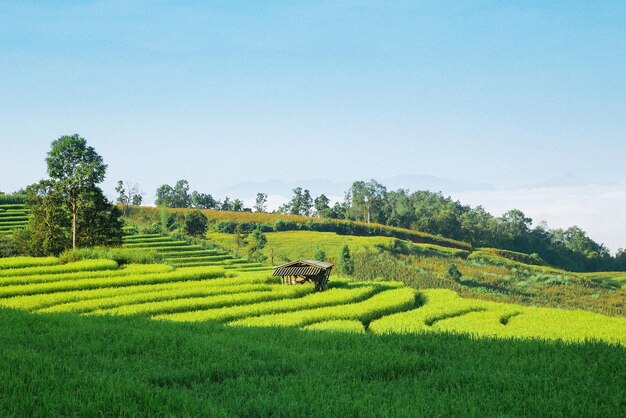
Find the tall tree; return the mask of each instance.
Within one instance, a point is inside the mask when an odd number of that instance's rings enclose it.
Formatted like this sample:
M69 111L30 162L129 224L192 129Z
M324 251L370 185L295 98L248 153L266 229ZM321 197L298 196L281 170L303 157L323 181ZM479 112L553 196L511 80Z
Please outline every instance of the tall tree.
M77 235L77 228L79 212L79 203L84 195L93 189L104 180L107 166L103 161L101 156L96 153L93 147L87 146L86 140L75 133L70 136L63 136L52 142L51 149L46 159L49 176L56 181L55 187L64 195L66 202L70 205L72 220L72 248L76 249Z
M387 192L386 187L372 179L368 182L359 181L354 182L347 196L352 205L353 215L357 220L362 220L369 223L373 220L382 222L383 220L381 215Z
M324 194L322 194L314 199L314 203L315 211L318 217L323 217L327 218L332 216L332 210L329 205L330 199Z
M213 198L211 194L200 193L194 190L191 195L190 200L190 205L192 208L203 209L213 209L217 207L218 202Z
M256 212L263 213L266 211L268 198L267 194L263 193L257 193L255 202L254 209Z
M50 179L41 181L27 188L27 203L31 209L33 215L23 233L18 235L18 242L24 252L35 255L56 254L69 247L75 249L79 246L89 246L121 243L122 229L123 224L120 218L120 213L106 198L97 184L103 181L107 167L92 147L87 146L85 139L75 135L62 137L52 142L50 151L46 159Z
M279 208L279 213L288 213L294 215L310 216L312 214L313 204L313 200L308 189L302 189L300 186L292 190L294 194L291 200L287 203L283 205Z
M174 187L164 184L159 187L156 192L156 196L157 198L155 203L159 206L164 206L174 208L186 208L190 207L191 196L189 194L189 185L188 180L182 179L177 181Z
M115 189L118 194L116 201L116 203L122 205L122 212L123 216L126 216L128 209L128 207L132 205L135 206L141 205L143 199L142 195L143 193L139 190L139 186L136 184L132 185L132 187L130 183L124 184L123 180L119 180L117 185Z

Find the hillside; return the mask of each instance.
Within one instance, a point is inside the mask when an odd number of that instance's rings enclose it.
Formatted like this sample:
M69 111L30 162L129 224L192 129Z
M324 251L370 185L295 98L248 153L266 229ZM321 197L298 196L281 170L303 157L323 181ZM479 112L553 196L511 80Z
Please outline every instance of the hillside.
M400 281L416 289L433 288L448 288L466 297L535 306L588 310L607 315L626 316L626 272L609 272L579 273L551 267L536 255L491 248L474 248L427 234L379 225L368 230L371 225L316 218L306 218L276 214L204 210L204 214L209 218L209 232L205 235L209 242L245 258L248 233L259 227L268 239L262 253L269 264L275 265L299 258L315 258L321 250L326 259L337 264L340 250L346 244L353 253L356 270L353 277L363 279L385 278ZM160 212L154 208L135 208L130 211L128 222L140 231L160 229ZM191 209L168 209L166 213L173 229L184 222L182 217ZM447 272L452 266L460 272L460 278L451 278ZM337 233L337 225L351 225L350 229L341 228Z
M205 255L191 245L162 237L163 241L151 242L165 255L165 248L176 248L176 257L169 259L170 264L135 264L121 265L110 259L86 259L65 264L54 258L8 258L0 261L0 306L44 313L70 312L93 315L139 315L161 320L180 322L212 321L238 326L285 326L303 328L342 330L353 332L456 332L498 337L562 339L577 342L589 339L626 344L626 318L614 318L587 312L545 308L532 308L519 305L460 298L450 290L434 290L418 291L397 281L332 279L326 292L314 293L312 285L284 286L267 268L249 264L227 255ZM127 238L126 249L132 249L156 237ZM195 258L200 261L180 262Z
M624 368L614 366L626 362L626 318L605 316L592 312L528 306L461 297L449 289L419 289L405 286L401 280L332 277L327 290L315 294L311 285L284 285L270 273L272 267L248 260L219 247L219 242L233 237L222 233L196 243L157 234L127 235L122 249L84 249L70 256L74 259L16 257L0 259L0 336L4 354L0 360L0 410L6 416L89 415L105 412L114 415L316 415L474 415L479 416L560 414L566 416L619 416L626 393ZM306 231L268 233L268 244L297 255L321 245L330 251L346 241L354 248L355 260L377 246L399 248L394 238L348 236ZM426 262L446 265L450 260L472 262L458 257L458 249L413 243L422 252L437 250L443 254L419 256ZM479 272L508 271L504 266L472 266ZM472 264L458 266L467 275Z

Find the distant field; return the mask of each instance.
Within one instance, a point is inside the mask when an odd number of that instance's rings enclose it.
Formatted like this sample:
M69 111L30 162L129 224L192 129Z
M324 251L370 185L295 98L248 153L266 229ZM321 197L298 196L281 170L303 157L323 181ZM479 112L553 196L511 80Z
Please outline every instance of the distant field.
M375 251L377 245L388 246L398 239L394 238L376 236L367 237L348 235L341 235L331 232L295 231L287 231L283 232L272 232L266 233L267 243L262 253L269 258L273 250L275 264L280 264L289 261L302 258L313 259L318 249L322 249L330 262L336 262L343 246L348 245L351 251L355 253L367 250ZM416 244L409 241L402 241L408 246L415 249L416 253L433 254L451 257L470 254L463 250L429 244ZM235 252L239 251L244 252L246 248L238 248L234 234L214 233L208 233L207 238L222 247Z
M25 227L30 217L30 212L23 203L5 203L0 205L0 235L8 235L17 229L21 229Z

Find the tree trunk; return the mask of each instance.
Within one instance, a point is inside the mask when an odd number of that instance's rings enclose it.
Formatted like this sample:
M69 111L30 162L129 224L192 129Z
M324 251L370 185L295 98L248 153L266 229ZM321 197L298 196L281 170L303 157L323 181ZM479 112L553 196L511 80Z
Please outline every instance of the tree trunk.
M72 199L72 240L73 250L76 250L76 246L77 226L77 204L76 199L74 196Z

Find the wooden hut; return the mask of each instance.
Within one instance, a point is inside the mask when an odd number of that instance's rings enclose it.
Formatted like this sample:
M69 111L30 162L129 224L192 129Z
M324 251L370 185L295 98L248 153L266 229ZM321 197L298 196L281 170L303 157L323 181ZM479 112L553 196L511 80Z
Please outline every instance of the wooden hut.
M299 284L309 282L315 284L315 291L320 291L324 289L328 281L333 265L332 263L323 262L314 260L303 260L294 261L274 268L273 276L281 276L283 284Z

